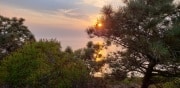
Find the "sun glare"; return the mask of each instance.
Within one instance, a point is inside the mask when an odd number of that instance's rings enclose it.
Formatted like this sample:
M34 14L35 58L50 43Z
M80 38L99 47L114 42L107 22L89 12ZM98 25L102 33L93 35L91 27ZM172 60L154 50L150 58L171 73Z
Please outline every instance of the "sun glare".
M102 27L102 23L98 23L98 27Z
M104 50L102 50L98 53L101 54L103 57L98 57L95 59L97 63L98 62L104 60L104 57L106 55L106 51Z
M103 57L107 55L107 51L104 49L102 50L101 50L97 53L103 56L101 57L96 57L95 60L97 62L103 61L105 58Z

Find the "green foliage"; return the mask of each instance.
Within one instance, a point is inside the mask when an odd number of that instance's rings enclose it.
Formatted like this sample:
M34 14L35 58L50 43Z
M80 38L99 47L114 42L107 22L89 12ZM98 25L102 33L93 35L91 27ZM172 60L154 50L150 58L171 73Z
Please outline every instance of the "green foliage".
M121 81L121 83L128 84L126 85L135 84L139 84L140 86L142 79L143 78L138 77L140 78L136 77L138 78L134 77L136 78L127 78Z
M98 44L96 44L91 41L90 40L87 44L86 48L81 49L77 50L74 52L75 58L77 58L85 61L86 63L86 64L90 70L92 74L96 72L99 72L101 67L105 64L106 61L102 60L99 60L98 62L97 58L101 58L103 59L104 57L99 52L104 49L105 46L102 44L96 43Z
M180 67L179 69L180 64L179 60L180 54L180 34L179 30L180 16L180 9L175 7L172 3L173 0L127 0L127 6L123 7L118 10L113 10L111 6L105 6L103 9L103 13L102 17L100 21L104 26L100 28L95 26L87 29L87 32L91 38L92 37L96 36L104 38L105 41L110 41L117 45L122 47L127 50L120 50L117 52L111 54L109 58L116 61L112 64L120 64L114 67L126 72L135 71L140 72L138 73L144 74L144 79L142 84L142 88L147 88L151 83L150 81L154 75L169 77L180 77Z
M69 46L67 48L66 46L65 52L68 53L72 54L73 52L72 48Z
M14 51L18 48L19 48L23 45L28 42L32 42L36 40L35 39L33 35L25 25L23 24L24 20L23 18L18 19L14 17L13 19L12 17L12 19L1 16L0 17L0 60L2 60L5 56Z
M156 83L152 85L150 85L150 88L179 88L180 86L180 78L175 77L169 78L162 77L158 76L152 78L155 79L152 81Z
M165 82L167 83L162 84L162 88L179 88L180 86L180 78L173 78L175 79L169 82Z
M71 59L72 55L65 53L67 52L63 52L59 49L61 49L60 45L57 41L51 40L53 41L46 41L42 40L34 43L30 43L24 46L20 49L13 53L2 61L0 67L0 85L8 85L8 87L13 88L48 88L79 88L79 86L82 86L82 88L85 88L87 80L88 74L86 67L82 61L75 59Z
M104 49L104 45L102 44L97 44L99 43L96 44L91 41L90 40L87 44L87 47L82 49L77 50L74 52L75 56L79 57L81 59L85 60L96 61L96 58L103 58L101 54L98 53L103 49Z

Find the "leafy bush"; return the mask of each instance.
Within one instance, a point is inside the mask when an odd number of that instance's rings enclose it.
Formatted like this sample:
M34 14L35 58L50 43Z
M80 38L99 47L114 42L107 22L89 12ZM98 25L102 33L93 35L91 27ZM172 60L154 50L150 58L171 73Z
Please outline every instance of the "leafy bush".
M154 78L153 81L156 83L153 83L153 86L152 84L150 88L180 88L180 78L176 77L167 78L158 76Z
M79 88L79 86L83 86L81 88L85 87L86 81L88 76L88 72L83 62L79 60L71 58L73 55L68 54L60 50L60 45L57 41L51 40L53 41L41 41L25 45L20 49L15 52L3 60L0 65L0 85L2 85L11 88L39 88L43 87L42 88L46 87L51 88Z

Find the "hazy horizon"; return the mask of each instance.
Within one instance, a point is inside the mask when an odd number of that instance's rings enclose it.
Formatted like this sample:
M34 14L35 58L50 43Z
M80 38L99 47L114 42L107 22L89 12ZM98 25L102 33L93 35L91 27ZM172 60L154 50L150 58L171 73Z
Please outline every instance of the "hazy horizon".
M76 49L85 47L87 42L91 40L86 33L86 28L95 24L97 18L100 17L101 10L104 5L112 4L115 8L122 4L122 0L98 0L100 1L94 0L37 0L7 0L0 0L0 15L7 17L11 17L24 18L25 20L25 24L34 35L37 40L42 39L56 39L61 42L62 47L64 48L67 46L71 46L74 50ZM99 39L94 39L99 42Z

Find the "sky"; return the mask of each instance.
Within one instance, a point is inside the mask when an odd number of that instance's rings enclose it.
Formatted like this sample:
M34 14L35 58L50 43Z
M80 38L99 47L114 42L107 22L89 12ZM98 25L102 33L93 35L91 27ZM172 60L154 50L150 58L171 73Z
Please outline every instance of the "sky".
M96 21L96 20L101 14L101 10L104 5L108 5L110 4L114 7L112 8L117 8L120 6L124 5L121 0L0 0L0 15L2 15L6 17L13 17L22 18L26 19L25 24L34 35L37 40L42 39L56 39L61 42L62 47L64 48L67 46L71 46L74 50L77 49L85 47L87 42L91 40L88 36L86 32L86 29L90 26L94 25ZM92 41L101 41L101 39L95 39Z

